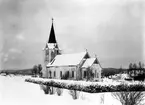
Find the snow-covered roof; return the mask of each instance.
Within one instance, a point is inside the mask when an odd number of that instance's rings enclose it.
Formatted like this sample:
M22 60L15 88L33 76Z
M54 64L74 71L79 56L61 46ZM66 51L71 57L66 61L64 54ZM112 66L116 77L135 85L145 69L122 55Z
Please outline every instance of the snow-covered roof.
M86 52L82 52L80 53L66 54L58 55L52 60L51 64L48 64L47 67L56 66L71 66L69 65L73 66L71 65L76 65L80 63L85 56L85 55L89 53Z
M95 62L96 58L90 58L86 59L86 60L83 65L82 67L86 67L85 68L89 67Z

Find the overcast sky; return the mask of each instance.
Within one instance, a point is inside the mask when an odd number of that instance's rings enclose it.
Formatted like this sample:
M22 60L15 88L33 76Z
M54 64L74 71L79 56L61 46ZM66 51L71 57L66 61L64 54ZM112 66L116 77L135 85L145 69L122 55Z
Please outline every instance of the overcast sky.
M145 4L144 0L0 0L0 47L1 67L6 68L4 69L11 68L11 69L28 68L33 67L34 63L35 64L43 63L43 55L42 50L45 44L48 39L51 26L51 18L54 17L54 26L57 40L61 49L62 49L64 53L68 53L81 52L86 50L87 48L92 56L97 55L102 67L127 67L130 62L135 63L140 61L144 62L144 53L145 49L143 41L145 38L145 24L144 20L145 12Z

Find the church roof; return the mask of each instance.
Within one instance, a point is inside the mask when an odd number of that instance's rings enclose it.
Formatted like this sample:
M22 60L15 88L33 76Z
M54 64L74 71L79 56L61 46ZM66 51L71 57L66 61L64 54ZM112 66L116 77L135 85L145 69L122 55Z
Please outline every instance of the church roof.
M48 43L57 43L54 30L53 23L53 18L52 20L52 24L50 34L49 38Z
M86 68L92 66L93 64L97 59L98 58L90 58L86 59L86 60L82 67Z
M78 65L82 60L88 53L86 52L82 52L80 53L66 54L58 55L52 60L51 64L48 64L47 67L56 66L67 66Z

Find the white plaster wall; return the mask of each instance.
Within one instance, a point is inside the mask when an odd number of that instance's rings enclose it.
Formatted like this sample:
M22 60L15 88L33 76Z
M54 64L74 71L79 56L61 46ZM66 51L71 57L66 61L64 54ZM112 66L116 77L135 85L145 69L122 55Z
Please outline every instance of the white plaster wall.
M70 76L72 76L72 71L74 71L74 78L76 78L76 67L75 66L73 67L63 66L65 67L61 66L63 67L52 67L48 69L48 74L50 70L52 73L51 74L52 78L60 79L61 78L60 75L60 71L62 71L62 75L66 74L64 73L68 71L69 71ZM54 70L56 74L55 78L54 76Z
M99 81L101 81L101 71L102 71L102 69L99 64L93 64L91 68L93 69L93 72L95 73L96 70L97 75L95 75L95 79L99 80ZM98 76L97 76L98 75Z
M48 75L47 71L48 71L46 67L46 65L49 63L45 61L45 56L46 58L45 54L45 50L42 51L43 59L42 66L44 67L42 69L43 77L48 77Z

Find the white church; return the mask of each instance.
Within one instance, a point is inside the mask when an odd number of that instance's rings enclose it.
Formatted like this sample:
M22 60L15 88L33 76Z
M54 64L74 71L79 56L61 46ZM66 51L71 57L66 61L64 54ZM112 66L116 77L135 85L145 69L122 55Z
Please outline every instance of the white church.
M51 25L50 35L45 47L43 50L44 58L44 62L43 77L47 78L62 79L63 75L67 74L69 77L69 79L78 80L84 80L86 79L88 74L87 70L90 69L93 74L93 79L99 81L101 80L101 72L102 68L97 58L97 57L92 58L87 50L83 52L78 53L64 54L63 54L58 46L57 40L56 40L54 28L53 23L53 18L52 21L52 27Z

